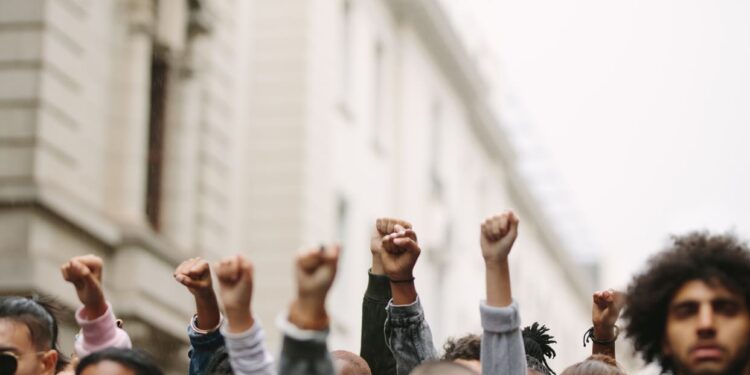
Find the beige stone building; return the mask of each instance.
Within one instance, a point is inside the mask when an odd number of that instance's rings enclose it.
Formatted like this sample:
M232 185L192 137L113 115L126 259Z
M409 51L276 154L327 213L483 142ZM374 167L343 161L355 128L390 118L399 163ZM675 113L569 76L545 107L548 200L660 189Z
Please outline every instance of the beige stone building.
M36 292L58 296L70 308L77 306L73 289L62 281L57 267L73 254L96 253L106 259L105 282L110 299L136 344L155 352L175 374L186 370L186 324L193 310L190 294L171 279L172 270L183 259L199 255L212 260L238 252L248 255L257 266L253 309L268 331L269 344L276 352L280 337L272 321L293 297L292 258L300 247L339 240L345 248L330 303L333 321L331 347L358 351L362 296L369 264L369 234L375 218L386 214L412 220L424 250L415 277L438 346L448 337L479 330L478 299L484 294L483 266L478 246L478 225L484 216L511 207L522 217L522 233L512 257L513 286L526 322L539 321L548 324L558 338L558 367L584 357L579 339L588 325L590 284L568 257L569 248L518 169L519 155L503 124L497 98L502 91L489 68L473 55L462 23L453 21L453 8L434 0L0 0L0 252L0 290L4 295ZM74 326L67 324L68 339Z

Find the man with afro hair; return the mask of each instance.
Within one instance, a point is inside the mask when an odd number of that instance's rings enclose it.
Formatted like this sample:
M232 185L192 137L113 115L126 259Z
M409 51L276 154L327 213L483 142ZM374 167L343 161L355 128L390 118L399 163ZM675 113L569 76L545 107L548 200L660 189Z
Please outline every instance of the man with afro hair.
M750 248L732 235L713 235L701 232L695 232L682 236L674 237L670 247L650 259L646 271L635 276L628 289L624 314L627 334L633 341L635 348L646 362L658 362L663 371L680 375L703 374L750 374L750 313L748 309L750 298Z

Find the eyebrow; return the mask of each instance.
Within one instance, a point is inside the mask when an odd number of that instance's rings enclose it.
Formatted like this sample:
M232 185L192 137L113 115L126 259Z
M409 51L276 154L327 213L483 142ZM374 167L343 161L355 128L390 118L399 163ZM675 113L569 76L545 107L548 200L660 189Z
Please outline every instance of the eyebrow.
M4 346L0 346L0 353L3 352L12 352L17 354L21 352L16 347Z

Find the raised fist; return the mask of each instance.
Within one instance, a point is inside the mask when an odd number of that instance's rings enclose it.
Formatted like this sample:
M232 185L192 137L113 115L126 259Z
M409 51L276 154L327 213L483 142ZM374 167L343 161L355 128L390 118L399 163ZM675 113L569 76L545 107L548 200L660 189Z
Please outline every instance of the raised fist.
M614 328L615 324L618 319L625 300L623 293L609 289L595 292L592 297L593 301L592 312L592 321L595 331L595 337L605 340L614 337Z
M74 285L79 299L84 306L84 315L89 319L93 319L102 315L106 312L107 306L102 287L102 276L103 262L100 257L93 255L85 255L71 258L69 261L61 266L61 272L64 279Z
M253 287L253 276L254 270L251 262L241 255L235 255L223 259L214 265L214 269L216 273L220 288L220 296L226 310L245 310L249 311L252 297Z
M327 247L321 246L318 248L310 249L297 256L296 263L296 275L298 287L298 293L299 297L310 297L324 300L335 278L340 251L340 247L337 245Z
M493 216L486 219L481 226L480 244L485 263L492 263L505 262L507 259L518 233L519 220L512 211L508 211L502 214Z
M207 296L213 294L212 283L210 269L208 262L200 258L191 258L181 263L176 269L173 275L175 279L186 287L194 296L199 297Z
M394 232L383 237L381 241L382 250L381 259L385 274L392 280L408 280L413 278L413 270L421 251L417 241L417 236L413 229L408 229L398 224L394 224Z
M384 273L381 260L381 254L383 250L382 242L384 237L397 231L396 228L397 225L402 228L411 229L412 225L408 222L403 220L391 218L378 218L372 231L370 248L372 255L372 266L371 273L380 275Z

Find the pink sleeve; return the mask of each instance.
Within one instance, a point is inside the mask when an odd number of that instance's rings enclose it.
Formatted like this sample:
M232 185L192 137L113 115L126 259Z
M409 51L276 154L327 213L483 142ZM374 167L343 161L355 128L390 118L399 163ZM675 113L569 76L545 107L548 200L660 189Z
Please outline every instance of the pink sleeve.
M127 349L132 348L132 344L129 335L123 330L117 327L114 315L111 306L108 302L107 311L101 316L92 320L88 320L84 319L82 314L83 306L76 311L75 317L78 324L81 328L80 334L76 336L75 345L74 345L76 354L81 358L93 352L105 349L110 347L123 348Z

